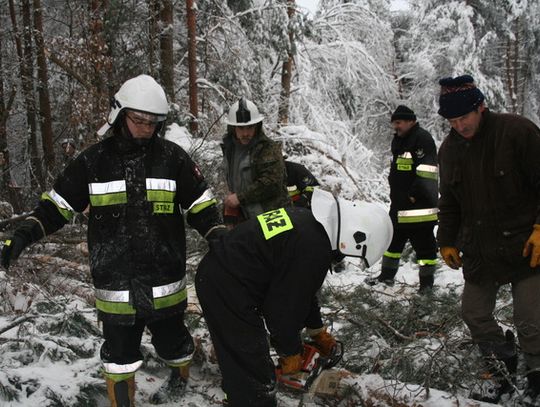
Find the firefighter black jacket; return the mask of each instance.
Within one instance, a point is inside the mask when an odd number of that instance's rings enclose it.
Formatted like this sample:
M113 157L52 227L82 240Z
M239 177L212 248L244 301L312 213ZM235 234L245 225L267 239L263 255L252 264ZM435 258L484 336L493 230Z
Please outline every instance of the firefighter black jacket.
M468 141L452 130L441 146L439 158L441 181L440 188L438 242L440 247L449 246L459 248L463 254L463 270L465 278L471 281L493 280L502 284L530 274L529 259L522 257L522 251L535 223L540 223L540 130L534 123L520 116L507 114L498 114L485 111L478 132Z
M185 305L186 292L185 281L185 268L186 246L183 211L188 211L187 221L203 235L213 226L219 224L219 215L215 207L215 200L205 198L207 186L200 171L183 149L170 141L155 137L145 146L140 146L120 135L114 135L86 149L68 165L55 182L52 190L44 194L34 214L43 226L46 234L52 233L67 223L74 212L82 212L89 206L88 239L91 272L96 290L96 304L101 318L118 323L132 323L136 317L156 318L176 312Z
M437 218L437 204L438 190L437 153L435 144L431 135L416 123L404 136L394 136L391 147L392 153L392 160L389 174L390 196L391 200L390 215L394 224L405 225L412 225L434 223ZM414 197L415 203L411 201L410 197Z
M241 224L218 241L212 241L210 245L210 253L220 264L225 272L233 276L238 285L221 288L225 295L238 295L238 286L243 287L241 293L249 293L251 303L262 315L270 332L273 345L281 355L292 355L303 351L299 332L303 329L314 296L321 286L331 263L332 257L331 244L323 227L307 209L291 207L268 212Z

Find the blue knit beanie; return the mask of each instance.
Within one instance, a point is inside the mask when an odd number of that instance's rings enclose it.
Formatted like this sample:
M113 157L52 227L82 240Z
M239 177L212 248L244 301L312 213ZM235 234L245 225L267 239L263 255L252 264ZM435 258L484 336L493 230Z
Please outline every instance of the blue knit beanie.
M463 75L455 78L447 77L440 80L441 90L439 101L440 108L438 113L445 118L448 119L459 117L476 110L485 99L483 94L475 85L473 77L469 75Z

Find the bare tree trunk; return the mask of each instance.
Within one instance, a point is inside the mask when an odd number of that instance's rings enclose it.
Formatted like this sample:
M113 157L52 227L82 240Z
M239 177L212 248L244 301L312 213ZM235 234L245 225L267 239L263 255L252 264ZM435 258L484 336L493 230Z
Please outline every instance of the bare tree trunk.
M53 144L52 118L49 94L48 81L48 75L47 60L45 55L45 51L43 33L43 21L41 5L41 0L33 0L34 14L34 40L36 45L36 49L38 70L38 77L39 81L38 85L39 101L39 116L42 140L46 169L49 174L54 174L55 160Z
M98 128L106 115L109 107L108 100L108 92L106 82L111 73L111 66L110 59L107 54L107 45L104 38L104 27L103 16L107 10L108 4L108 0L91 0L91 11L90 30L91 36L90 45L94 69L93 78L94 109L92 121L93 127Z
M173 104L175 100L174 85L173 37L173 5L171 0L164 0L161 2L160 19L161 23L160 44L161 76L161 81L169 100Z
M14 39L19 62L19 74L23 92L26 115L28 142L32 174L31 181L31 186L35 189L43 189L44 185L40 158L37 147L35 100L33 94L33 66L32 43L32 37L29 29L31 26L31 18L29 0L22 0L23 31L24 47L21 42L21 34L18 29L17 16L13 0L9 0L10 16L14 34Z
M149 0L147 1L149 13L149 24L148 59L148 65L150 68L149 72L151 76L156 77L158 73L156 67L157 55L156 46L159 30L159 13L160 5L158 0Z
M186 0L188 37L188 62L189 84L189 102L191 118L189 125L190 131L194 136L198 131L198 98L197 77L196 48L197 44L196 39L196 12L193 0Z
M287 0L287 10L289 26L288 30L289 34L289 49L287 53L287 59L283 62L281 80L281 86L280 101L278 109L278 123L281 125L286 125L289 120L289 111L290 95L292 72L293 60L294 38L291 21L295 12L295 0Z

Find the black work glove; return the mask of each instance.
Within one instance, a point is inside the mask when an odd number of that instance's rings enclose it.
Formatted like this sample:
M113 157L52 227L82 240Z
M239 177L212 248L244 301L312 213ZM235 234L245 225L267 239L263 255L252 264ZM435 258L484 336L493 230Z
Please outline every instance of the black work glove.
M5 241L1 256L1 263L4 268L8 269L12 260L16 260L24 249L29 245L44 236L41 226L37 220L33 219L27 219L21 223L20 227L16 229L12 238Z

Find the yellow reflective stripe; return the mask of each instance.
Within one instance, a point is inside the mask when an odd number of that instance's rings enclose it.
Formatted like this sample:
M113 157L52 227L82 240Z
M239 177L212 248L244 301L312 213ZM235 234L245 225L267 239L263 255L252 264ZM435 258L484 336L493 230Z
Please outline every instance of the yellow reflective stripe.
M436 166L421 164L416 169L416 174L420 177L424 178L437 180L438 178L438 170Z
M257 216L259 222L263 232L265 239L268 240L277 235L286 231L293 229L293 224L284 208L280 208L280 209L269 211Z
M96 298L96 308L101 311L107 313L113 314L130 315L134 315L136 312L134 308L128 303L124 302L114 302L104 301L100 299Z
M213 203L217 203L211 190L210 189L206 189L196 200L192 202L192 203L187 209L188 212L195 213L200 212L200 211L205 208L199 209L195 212L192 212L192 208L199 207L199 205L210 201ZM211 205L206 205L209 206Z
M135 372L131 373L119 374L109 373L105 371L103 371L103 373L104 377L109 379L116 383L127 380L135 376Z
M92 206L105 206L123 204L127 203L127 192L118 192L120 193L115 193L100 195L90 195L90 202Z
M435 259L418 259L417 262L418 265L437 265L437 260Z
M401 253L385 251L384 254L384 256L389 258L396 259L400 259L401 257Z
M147 190L147 200L151 202L173 202L175 198L176 192L174 192L163 190Z
M294 189L296 190L289 190L288 193L289 197L293 197L299 195L301 194L299 193L301 193L299 189Z
M166 296L158 298L154 298L153 302L154 306L154 309L158 310L164 308L179 304L187 299L187 288L185 288L180 291L171 295Z
M306 186L308 187L304 188L304 191L307 192L313 192L315 187L313 186Z
M146 190L163 190L172 192L176 192L177 188L176 187L176 181L171 179L155 178L146 178Z
M408 165L413 164L413 160L411 159L402 158L398 158L396 161L397 164L400 165Z
M427 209L409 210L402 211L398 211L398 223L415 223L432 221L436 221L438 217L437 215L438 209L436 208L431 208Z
M6 246L10 246L12 242L10 239L9 239L5 241L4 244Z
M206 208L217 204L217 200L216 199L212 199L192 206L191 207L189 210L190 213L195 214L199 213L200 212Z
M41 196L41 200L47 200L53 203L59 212L66 220L70 221L74 217L74 212L71 206L57 193L53 189L49 192L44 192Z

